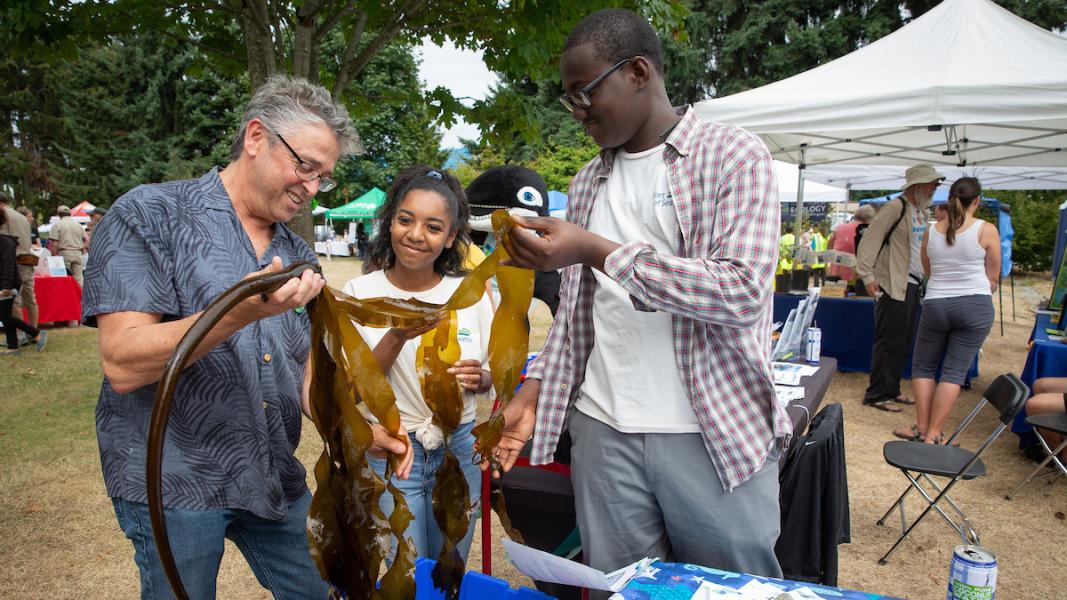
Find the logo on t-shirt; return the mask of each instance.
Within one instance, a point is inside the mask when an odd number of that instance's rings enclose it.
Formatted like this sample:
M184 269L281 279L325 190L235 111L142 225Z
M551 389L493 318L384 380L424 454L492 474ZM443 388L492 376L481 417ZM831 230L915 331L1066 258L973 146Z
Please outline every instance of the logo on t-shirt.
M471 343L472 341L471 331L466 328L459 328L457 332L457 342L462 344L463 343Z
M672 196L670 192L654 192L652 200L655 206L660 207L673 206L673 200Z

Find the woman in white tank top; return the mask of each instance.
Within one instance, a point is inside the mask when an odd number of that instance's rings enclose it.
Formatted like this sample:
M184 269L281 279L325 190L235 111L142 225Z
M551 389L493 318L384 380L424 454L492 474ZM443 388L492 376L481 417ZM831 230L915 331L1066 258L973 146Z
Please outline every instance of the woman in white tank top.
M999 234L995 226L973 217L979 205L981 190L978 179L967 177L956 180L949 191L948 218L929 228L923 238L921 254L927 285L912 361L912 386L916 404L916 424L893 431L897 437L930 443L945 443L944 427L972 363L993 324L994 316L992 294L997 288L1001 263ZM941 368L940 377L935 381L939 364Z

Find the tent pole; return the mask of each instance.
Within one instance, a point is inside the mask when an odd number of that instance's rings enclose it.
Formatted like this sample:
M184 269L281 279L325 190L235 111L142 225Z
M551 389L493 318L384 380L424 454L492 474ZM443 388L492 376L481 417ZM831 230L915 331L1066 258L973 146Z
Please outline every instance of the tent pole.
M1003 299L1003 289L1001 284L1003 279L1002 277L998 277L998 288L999 302L1000 320L1000 324L1001 336L1004 337L1004 322Z
M800 253L797 252L801 244L802 232L803 199L804 183L803 170L805 166L805 151L802 145L801 152L801 161L799 165L798 173L797 197L795 202L794 231L794 244L792 252L792 260L794 273L798 270ZM803 286L806 290L807 285Z
M1013 316L1013 323L1016 322L1016 315L1015 302L1014 289L1015 283L1014 270L1010 271L1011 289L1011 296Z

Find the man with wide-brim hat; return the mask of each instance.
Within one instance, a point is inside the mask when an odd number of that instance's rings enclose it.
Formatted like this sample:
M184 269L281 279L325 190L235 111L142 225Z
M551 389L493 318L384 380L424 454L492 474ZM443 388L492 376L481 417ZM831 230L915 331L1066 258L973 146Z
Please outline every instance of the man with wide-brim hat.
M901 412L900 404L914 404L900 389L900 380L908 352L914 339L920 287L923 280L923 268L921 262L921 242L928 223L927 209L937 188L945 177L931 165L924 162L906 169L902 195L885 204L867 229L857 250L856 272L870 295L876 297L875 328L869 384L863 399L865 405L889 412Z

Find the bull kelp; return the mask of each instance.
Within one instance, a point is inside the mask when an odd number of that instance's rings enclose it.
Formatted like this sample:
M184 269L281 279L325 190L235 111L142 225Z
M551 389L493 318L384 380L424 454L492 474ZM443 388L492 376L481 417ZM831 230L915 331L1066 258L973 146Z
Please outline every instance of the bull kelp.
M402 494L390 482L400 457L391 454L384 480L373 471L366 454L373 441L369 415L405 446L411 443L400 431L400 419L395 397L369 346L359 334L354 322L369 327L406 327L436 323L436 327L419 338L418 360L423 396L444 436L446 455L432 492L433 515L445 538L433 575L434 586L444 590L447 598L456 598L466 566L456 547L468 529L473 510L469 489L458 460L448 449L447 440L460 423L463 398L456 377L446 371L460 356L456 333L456 312L480 301L488 278L497 276L502 301L494 316L489 343L489 363L499 404L488 420L474 429L476 453L490 461L504 429L502 410L513 397L528 351L528 329L525 318L533 293L533 271L501 265L508 257L503 244L466 277L445 305L389 298L356 299L326 286L312 309L313 371L310 393L312 417L325 445L315 469L317 488L309 511L308 528L311 551L324 578L349 598L406 599L414 596L414 548L403 537L412 517ZM506 211L498 210L492 218L498 240L522 234ZM398 540L387 572L378 578L392 538ZM395 508L387 518L379 505L384 493L392 495Z

